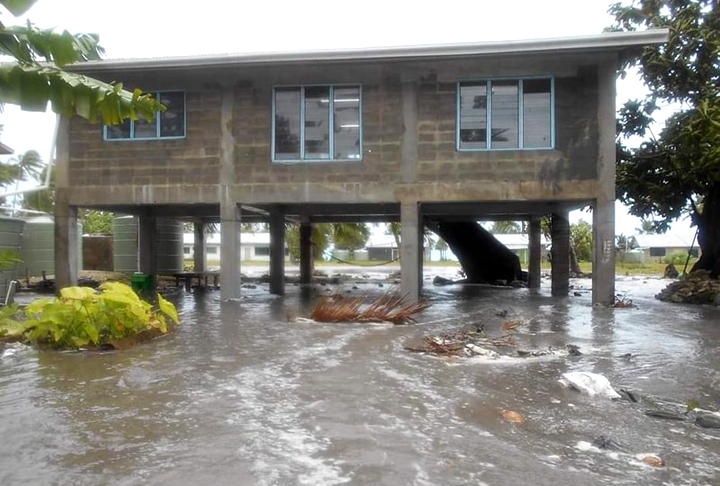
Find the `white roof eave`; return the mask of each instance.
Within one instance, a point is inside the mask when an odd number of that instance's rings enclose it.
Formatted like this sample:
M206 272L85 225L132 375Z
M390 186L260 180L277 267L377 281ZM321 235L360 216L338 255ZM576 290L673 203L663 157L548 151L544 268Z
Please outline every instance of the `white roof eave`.
M378 60L391 60L458 57L532 53L556 51L618 51L667 42L669 34L668 29L651 29L653 30L630 32L612 32L586 36L470 43L409 46L382 47L355 49L233 54L204 55L166 58L124 59L94 61L68 66L73 72L96 72L127 69L187 69L225 66L277 64L311 62L315 63Z

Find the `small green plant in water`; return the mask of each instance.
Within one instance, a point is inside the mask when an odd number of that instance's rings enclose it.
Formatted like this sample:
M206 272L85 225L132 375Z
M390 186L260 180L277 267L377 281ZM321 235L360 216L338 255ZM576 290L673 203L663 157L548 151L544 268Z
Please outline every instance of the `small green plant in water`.
M100 286L101 293L89 287L68 287L61 290L60 297L39 299L28 305L24 311L24 319L18 319L19 312L15 311L15 317L0 313L0 332L17 334L20 328L23 340L30 343L45 345L55 348L74 348L105 345L113 341L134 336L141 332L155 329L163 334L168 332L168 319L175 324L180 324L176 306L157 294L158 308L140 298L128 285L117 282L106 282Z

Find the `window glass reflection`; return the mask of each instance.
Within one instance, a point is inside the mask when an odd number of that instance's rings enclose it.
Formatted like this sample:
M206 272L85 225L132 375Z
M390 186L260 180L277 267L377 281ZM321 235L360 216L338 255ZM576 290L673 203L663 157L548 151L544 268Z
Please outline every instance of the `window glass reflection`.
M469 83L460 87L460 148L467 149L482 149L487 148L487 86L485 82L480 83Z
M492 123L491 124L491 148L518 148L518 81L493 81L491 87L492 91L491 106Z
M306 87L305 92L305 158L314 159L326 159L330 157L330 136L329 132L330 102L330 87Z
M133 138L153 138L157 137L157 124L154 116L150 122L146 121L143 117L134 122L134 134Z
M301 94L300 89L280 89L275 91L275 158L280 159L300 159L300 98Z
M131 134L131 121L127 119L124 123L117 125L110 125L106 126L106 139L129 139Z
M360 95L359 88L335 88L334 93L334 157L337 159L360 159Z
M185 135L185 96L183 92L168 92L164 93L160 93L158 97L159 101L167 107L167 111L160 113L160 137L181 137Z
M523 145L527 148L546 148L551 146L551 83L550 79L533 79L523 81Z

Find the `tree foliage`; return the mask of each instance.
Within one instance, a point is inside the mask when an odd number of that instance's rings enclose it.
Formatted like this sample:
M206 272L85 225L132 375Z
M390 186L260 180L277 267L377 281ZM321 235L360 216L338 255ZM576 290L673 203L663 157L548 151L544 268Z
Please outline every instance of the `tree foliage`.
M320 258L332 243L337 249L354 250L360 249L365 246L370 235L370 230L366 224L362 223L318 223L312 225L311 237L313 253L313 259ZM292 224L287 226L286 235L286 241L291 257L296 260L300 260L300 248L299 225Z
M29 22L23 26L10 26L0 21L0 55L9 56L15 62L0 64L0 103L18 104L24 110L45 112L49 101L54 112L67 116L75 114L94 122L101 118L105 124L117 124L128 118L136 120L141 117L151 121L155 112L165 108L150 95L136 89L132 92L124 90L122 83L106 83L81 74L70 72L63 68L77 62L99 60L104 51L98 44L98 36L94 34L71 34L67 31L57 32L52 29L41 30ZM16 17L27 12L37 0L0 0L0 4L11 14Z
M592 226L587 222L581 219L575 224L570 225L570 231L571 243L573 246L577 259L583 261L588 261L592 260L593 240L593 235Z
M496 234L517 234L521 233L522 229L521 225L515 221L495 221L490 230L491 233Z
M110 212L86 209L80 211L79 217L82 227L83 234L92 234L113 235L113 225L114 213Z
M68 287L61 289L59 298L36 299L21 311L17 306L4 307L0 313L0 335L7 334L19 337L28 343L39 344L55 348L74 348L104 345L116 340L136 335L141 332L155 329L161 333L167 333L171 324L179 325L179 316L174 305L157 293L158 308L154 308L152 304L140 298L128 285L118 282L106 282L101 285L99 293L88 287Z
M656 225L654 221L646 219L641 219L641 227L636 228L636 232L640 234L656 234L657 232Z
M716 277L720 270L720 13L717 0L636 0L630 4L616 3L609 10L617 18L613 29L627 31L663 27L670 29L668 44L647 46L636 56L625 60L625 68L637 67L650 93L645 99L629 101L620 111L618 123L617 170L618 197L629 206L631 213L642 218L653 216L657 230L664 231L678 218L689 214L699 230L699 241L703 255L694 268L710 269ZM662 104L679 103L681 109L667 120L665 125L656 136L652 130L653 116ZM644 142L637 148L628 147L628 138L641 136Z

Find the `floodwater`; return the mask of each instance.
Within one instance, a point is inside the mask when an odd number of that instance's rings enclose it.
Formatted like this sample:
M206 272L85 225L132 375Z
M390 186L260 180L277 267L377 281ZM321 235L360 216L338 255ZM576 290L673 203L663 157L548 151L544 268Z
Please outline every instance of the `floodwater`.
M645 416L645 404L584 395L562 386L558 380L565 371L586 371L604 374L616 388L626 388L650 398L681 405L692 398L711 411L720 409L720 309L666 304L652 298L668 281L627 277L618 281L618 290L638 306L632 309L592 308L588 280L573 281L578 296L551 299L546 285L537 294L528 290L467 286L434 287L426 280L426 296L434 303L413 325L331 324L295 320L309 315L310 305L292 285L285 297L269 296L266 284L245 290L240 302L220 302L216 291L173 294L184 323L175 334L124 352L94 353L53 353L22 349L0 360L0 485L505 485L720 485L720 430L698 428L692 421L673 421ZM424 335L471 328L482 323L488 336L503 336L502 324L509 319L523 322L513 333L518 347L529 350L561 349L567 344L578 345L582 356L555 355L526 358L441 358L405 350L421 343ZM336 291L353 294L388 290L373 283L335 287ZM620 453L588 446L601 435L622 446ZM645 452L659 455L667 465L657 469L638 460ZM525 423L510 423L499 418L503 408L522 413ZM317 286L317 294L331 288Z

